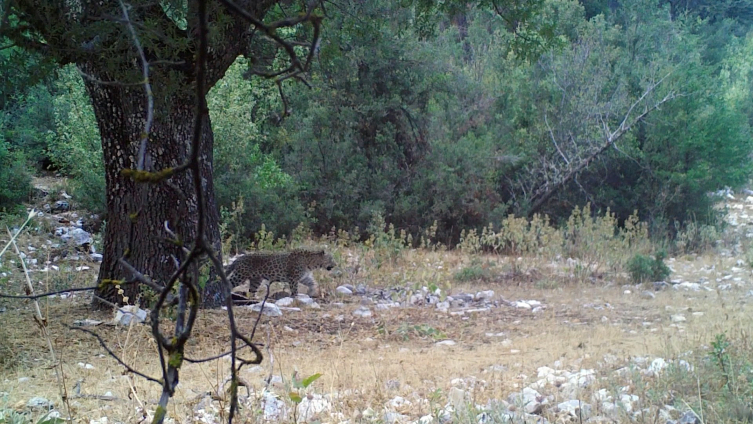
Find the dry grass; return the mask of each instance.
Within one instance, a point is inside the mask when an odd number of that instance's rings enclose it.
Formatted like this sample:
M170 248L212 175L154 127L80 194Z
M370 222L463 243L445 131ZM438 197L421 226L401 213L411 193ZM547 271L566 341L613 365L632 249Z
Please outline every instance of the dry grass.
M380 412L388 401L399 395L413 403L397 410L415 419L445 405L453 379L461 379L479 405L490 399L503 399L535 381L537 367L558 365L564 369L593 368L599 370L601 388L620 383L610 380L611 371L637 356L675 358L709 344L720 332L733 336L752 334L751 306L741 285L728 291L659 291L654 299L643 299L640 287L625 286L626 276L606 269L581 273L574 261L532 255L524 258L432 249L399 249L397 255L383 253L378 245L367 247L329 240L342 266L341 275L317 274L325 290L321 309L287 313L281 318L263 318L255 340L265 344L266 357L263 366L243 370L241 376L259 393L270 373L283 378L270 386L280 394L288 393L291 375L324 374L309 390L332 396L334 412L342 419L358 419L368 407ZM88 335L66 327L83 318L106 320L111 316L90 312L86 295L43 301L54 346L60 359L74 423L106 416L112 421L135 422L155 407L161 388L129 375ZM1 405L21 409L29 397L40 396L53 400L63 412L53 365L28 303L3 302L8 309L0 315L0 393ZM428 306L373 311L372 318L356 318L351 313L359 304L359 298L337 298L333 288L344 283L374 287L404 287L416 289L433 285L451 293L491 290L508 300L537 299L547 306L542 313L502 306L487 311L459 316L446 314ZM220 360L207 363L183 365L180 384L167 412L178 422L191 422L192 409L207 391L223 399L222 385L228 374L228 361ZM126 362L151 376L160 374L148 326L117 327L101 325L95 329ZM223 311L202 311L186 356L196 358L218 354L228 348L227 321ZM693 281L703 276L714 282L735 265L735 258L709 255L687 255L667 262L675 271L672 277ZM656 390L668 391L666 382L648 379L633 390L644 399L661 399ZM489 279L461 282L455 277L459 270L479 264L488 267ZM70 273L68 283L78 287L90 284L97 269ZM241 325L250 331L257 316L245 308L238 313ZM42 288L51 285L52 274L36 274ZM258 421L258 411L244 410L241 417L250 422ZM42 243L32 231L18 246ZM689 320L679 325L670 321L671 314L683 313ZM21 284L20 273L14 272L5 287ZM81 395L104 395L109 392L116 400L92 399ZM455 346L436 346L437 340L455 340ZM617 358L615 363L604 362L607 354Z

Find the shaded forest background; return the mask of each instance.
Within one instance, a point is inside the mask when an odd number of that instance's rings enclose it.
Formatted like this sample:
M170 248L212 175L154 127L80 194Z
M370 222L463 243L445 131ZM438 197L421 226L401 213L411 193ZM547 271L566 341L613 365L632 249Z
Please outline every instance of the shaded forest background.
M320 46L306 84L290 79L283 83L284 102L276 85L249 72L261 63L282 60L277 50L255 52L254 61L239 58L210 93L208 104L215 136L214 166L216 194L223 220L230 232L251 238L263 225L277 235L289 234L302 223L320 235L336 228L368 234L391 224L415 236L435 225L439 241L456 244L462 231L500 222L506 215L548 214L555 222L566 219L574 207L590 203L593 213L609 209L623 220L636 211L657 236L669 236L688 223L717 223L710 192L726 187L738 188L750 181L752 152L753 0L595 0L589 1L545 0L523 29L504 19L492 5L458 6L449 12L423 7L421 2L353 1L326 3ZM45 58L14 47L0 49L0 210L13 213L30 195L30 175L51 169L72 177L74 201L99 214L105 211L105 188L100 137L81 77L73 66L58 70ZM626 122L635 124L611 144L608 136Z

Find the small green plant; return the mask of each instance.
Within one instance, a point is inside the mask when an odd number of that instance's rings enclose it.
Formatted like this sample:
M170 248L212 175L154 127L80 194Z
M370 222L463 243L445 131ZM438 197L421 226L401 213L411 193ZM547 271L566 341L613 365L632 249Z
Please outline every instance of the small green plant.
M65 423L65 420L57 416L52 412L43 415L34 422L28 415L17 412L11 409L0 409L0 424L32 424L30 423L39 424L60 424Z
M31 177L26 166L26 160L22 152L10 150L10 146L4 139L0 138L0 213L4 210L11 211L21 208L22 209L21 202L28 199L31 189Z
M303 398L302 395L305 395L305 389L309 387L312 383L321 377L323 375L320 373L316 373L305 378L299 381L296 376L295 372L291 378L293 389L295 390L291 390L288 395L289 399L295 404L294 413L294 422L297 422L298 417L297 416L298 405L302 402Z
M411 335L415 335L421 338L431 338L434 340L445 339L446 335L435 328L426 324L411 325L404 322L395 332L402 337L406 341L410 339Z
M654 258L645 255L637 254L632 257L628 262L627 267L633 283L641 283L649 281L661 281L665 279L670 275L671 271L663 262L666 257L666 253L663 249L655 254Z
M730 358L728 349L731 345L731 343L724 332L715 336L715 340L711 342L712 349L711 356L712 362L718 367L721 372L725 387L729 388L729 378Z
M475 259L467 266L456 272L453 276L455 280L460 282L475 281L489 281L493 279L494 275L493 268L493 264L489 262L485 262L485 263Z
M559 288L559 284L557 281L549 279L545 279L543 280L539 280L535 282L535 286L537 289L546 290L554 290Z

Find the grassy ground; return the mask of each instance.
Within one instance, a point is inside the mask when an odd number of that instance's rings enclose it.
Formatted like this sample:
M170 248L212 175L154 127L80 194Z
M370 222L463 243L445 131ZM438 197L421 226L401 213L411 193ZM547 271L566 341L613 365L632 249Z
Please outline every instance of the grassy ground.
M749 416L750 384L751 284L750 268L720 246L701 255L683 255L666 261L674 271L670 278L687 282L708 281L710 290L664 290L650 298L641 293L652 286L629 286L626 275L608 270L581 272L577 264L562 258L524 257L403 248L385 260L374 247L333 247L344 270L338 275L316 274L324 289L321 309L305 309L275 318L262 317L255 339L264 344L265 361L261 366L244 368L241 375L253 389L249 408L242 412L243 421L261 421L259 395L266 386L287 402L291 376L323 375L306 391L329 397L332 407L320 416L321 422L368 421L372 410L378 422L387 408L413 419L434 414L447 403L454 386L469 393L469 406L507 397L537 381L537 368L544 366L566 370L595 369L598 379L577 396L588 403L601 387L617 393L624 387L640 398L644 415L616 421L661 422L657 411L668 403L681 410L693 410L707 422L744 422ZM160 388L125 372L90 335L67 327L84 318L107 321L111 315L89 312L87 294L41 301L59 368L55 366L28 302L2 302L7 310L0 315L0 407L24 410L28 400L38 395L53 401L60 412L83 424L107 416L110 422L140 422L145 412L154 412ZM372 306L372 317L356 317L351 312L362 304L359 297L338 297L333 288L344 283L415 288L432 284L449 293L470 293L490 289L508 301L536 299L546 307L540 312L503 305L487 310L455 316L426 305L379 310ZM183 366L179 388L168 409L175 422L195 422L193 410L211 392L221 409L229 362L220 360ZM94 329L125 362L150 376L160 375L148 326L125 327L101 325ZM227 324L223 311L202 311L186 356L197 358L222 353L228 347ZM96 263L61 259L59 272L32 272L38 291L63 285L88 286L96 278ZM659 375L617 370L635 362L636 357L688 360L694 370L681 372L674 368ZM23 274L14 271L1 286L18 294ZM39 231L23 235L18 246L44 245ZM257 315L246 309L238 311L243 328L252 329ZM544 391L554 404L568 398L552 386ZM30 257L49 257L51 249L28 252ZM554 412L544 412L550 421L565 420ZM751 207L742 201L737 218ZM453 340L455 345L436 345L442 340ZM61 389L67 394L67 403L61 402ZM3 259L6 269L11 266L6 255ZM398 395L409 402L394 401ZM459 415L452 420L466 421Z

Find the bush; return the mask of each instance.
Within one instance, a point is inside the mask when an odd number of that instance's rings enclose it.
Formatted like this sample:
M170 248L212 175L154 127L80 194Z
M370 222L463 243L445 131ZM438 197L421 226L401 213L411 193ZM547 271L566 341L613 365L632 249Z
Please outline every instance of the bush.
M298 199L298 187L291 177L281 169L273 157L264 153L258 146L267 140L256 124L255 110L261 107L260 103L268 99L271 94L258 84L253 84L243 79L242 72L246 64L244 59L240 59L228 69L225 76L210 92L207 98L214 132L214 180L216 199L223 216L226 232L244 238L251 238L265 223L266 229L278 235L289 235L298 224L306 221L305 209Z
M99 132L92 107L80 76L71 66L62 70L57 84L61 94L53 99L55 110L55 131L48 135L48 151L53 162L72 178L72 194L78 205L92 212L101 213L106 209L106 190L103 157Z
M645 255L637 254L630 259L627 265L631 278L634 283L641 283L649 281L661 281L667 278L670 274L670 269L664 264L663 260L666 256L665 251L658 251L654 258Z
M18 151L11 151L8 144L4 139L0 138L0 211L7 210L12 210L20 206L20 202L27 200L31 189L31 178L26 165L26 159L22 152Z

